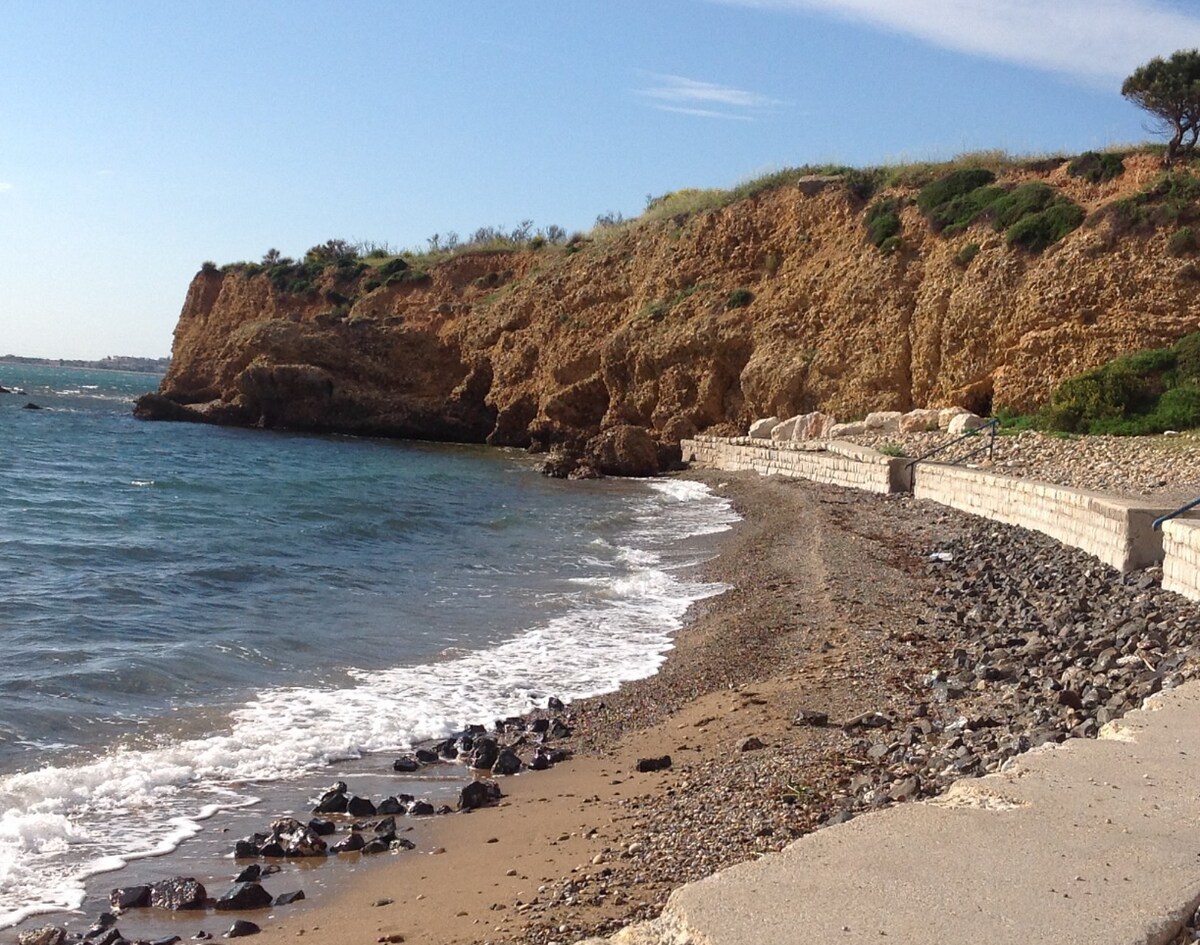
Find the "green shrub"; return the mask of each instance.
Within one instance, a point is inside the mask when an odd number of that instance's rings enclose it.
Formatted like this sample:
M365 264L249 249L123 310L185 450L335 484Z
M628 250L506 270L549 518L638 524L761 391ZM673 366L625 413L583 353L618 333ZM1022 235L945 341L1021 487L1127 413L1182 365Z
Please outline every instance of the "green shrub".
M1071 161L1067 170L1069 176L1085 179L1091 183L1097 184L1120 177L1125 171L1123 156L1116 153L1100 153L1088 150Z
M877 201L867 209L864 221L867 230L869 243L877 247L882 247L883 243L893 237L898 236L901 230L901 222L898 214L901 207L901 200L894 198Z
M1147 350L1116 359L1100 367L1065 381L1056 389L1039 419L1048 429L1074 433L1142 435L1200 427L1200 331L1184 337L1173 347Z
M416 285L426 283L431 281L431 276L426 271L410 268L405 268L393 273L384 280L384 285Z
M904 245L902 236L897 235L889 237L882 242L878 248L881 254L885 256L890 256L902 249Z
M729 295L726 302L726 308L729 309L739 308L748 306L753 300L754 296L750 290L745 288L739 288L732 291Z
M1200 382L1200 332L1195 332L1184 337L1177 342L1173 349L1175 354L1177 375L1182 382Z
M851 169L842 174L843 180L849 193L856 198L864 202L870 199L876 193L883 183L883 169L875 168L873 169Z
M1027 217L1041 212L1055 202L1057 194L1054 189L1041 182L1032 182L1023 184L999 197L990 205L994 223L998 230L1005 230Z
M922 187L917 198L918 207L925 213L930 216L940 207L979 188L995 183L995 174L991 171L979 167L954 171Z
M1032 252L1039 252L1056 242L1078 227L1083 222L1085 215L1081 207L1069 201L1054 204L1044 211L1023 218L1007 229L1006 240L1010 246L1020 246Z
M314 281L320 277L325 268L323 263L316 262L304 263L295 263L288 261L283 261L267 268L266 274L276 291L282 294L307 295L315 290Z
M377 270L378 275L385 279L409 269L409 263L403 258L397 257L380 265Z
M954 261L960 266L967 267L979 253L981 249L980 244L972 242L963 246L954 257Z
M1200 427L1200 385L1188 383L1177 386L1165 392L1160 399L1154 412L1148 418L1155 429L1149 432L1161 432L1168 429L1185 430Z
M1200 219L1200 180L1185 171L1165 172L1149 187L1135 195L1114 202L1101 210L1097 216L1109 218L1115 232L1120 233L1136 230L1147 232L1161 226L1189 224Z
M1169 237L1167 245L1168 251L1171 255L1179 257L1191 254L1197 249L1197 241L1195 233L1191 227L1185 226L1175 232Z
M665 300L657 299L646 304L639 313L640 316L654 321L658 321L665 317L669 310L669 306Z
M986 186L955 198L933 210L930 219L935 231L940 231L947 236L952 236L966 229L969 225L990 212L995 203L1006 196L1008 192L1000 187Z

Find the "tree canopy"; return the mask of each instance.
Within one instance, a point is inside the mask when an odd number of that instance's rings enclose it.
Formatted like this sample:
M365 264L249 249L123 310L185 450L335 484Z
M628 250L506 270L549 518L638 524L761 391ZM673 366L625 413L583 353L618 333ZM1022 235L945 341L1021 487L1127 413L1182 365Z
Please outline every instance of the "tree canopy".
M1200 137L1200 49L1179 50L1167 59L1156 57L1134 71L1124 82L1121 89L1122 95L1148 111L1158 119L1162 126L1162 132L1169 136L1165 161L1169 166L1178 158L1193 152Z

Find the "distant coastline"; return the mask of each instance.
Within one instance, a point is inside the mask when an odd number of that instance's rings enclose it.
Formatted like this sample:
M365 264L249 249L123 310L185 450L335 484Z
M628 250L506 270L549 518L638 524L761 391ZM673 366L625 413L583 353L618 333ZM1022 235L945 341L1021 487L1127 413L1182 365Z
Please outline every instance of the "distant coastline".
M50 366L131 372L153 374L165 374L170 365L170 357L150 358L126 356L111 356L96 360L79 360L27 357L9 354L0 356L0 363Z

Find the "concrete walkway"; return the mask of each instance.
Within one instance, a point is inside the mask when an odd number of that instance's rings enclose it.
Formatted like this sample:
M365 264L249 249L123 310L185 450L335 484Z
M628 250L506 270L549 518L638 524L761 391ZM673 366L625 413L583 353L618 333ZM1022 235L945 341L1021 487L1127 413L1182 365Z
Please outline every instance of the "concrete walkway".
M1157 945L1171 941L1200 902L1200 683L1191 683L1153 698L1146 707L1104 727L1098 740L1075 740L1014 758L1002 773L959 782L940 798L895 807L808 835L779 852L675 890L661 918L622 930L610 940L615 945L948 945Z

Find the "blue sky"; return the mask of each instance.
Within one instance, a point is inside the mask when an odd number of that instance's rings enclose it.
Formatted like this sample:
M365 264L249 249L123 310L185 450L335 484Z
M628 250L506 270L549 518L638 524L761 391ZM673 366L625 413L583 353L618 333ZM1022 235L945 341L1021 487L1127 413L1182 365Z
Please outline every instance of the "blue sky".
M188 281L204 260L256 259L273 246L292 256L332 237L419 246L432 233L533 221L584 230L603 212L639 213L647 196L682 187L726 186L783 166L833 161L851 164L948 157L966 150L1002 148L1015 152L1075 151L1147 139L1145 116L1118 95L1122 77L1151 56L1200 45L1200 13L1193 2L1150 0L552 0L326 2L322 0L41 1L5 4L0 52L0 352L59 357L166 354Z

